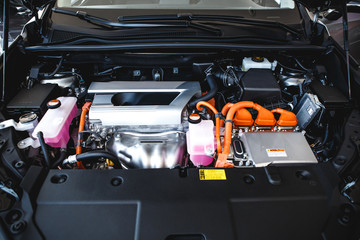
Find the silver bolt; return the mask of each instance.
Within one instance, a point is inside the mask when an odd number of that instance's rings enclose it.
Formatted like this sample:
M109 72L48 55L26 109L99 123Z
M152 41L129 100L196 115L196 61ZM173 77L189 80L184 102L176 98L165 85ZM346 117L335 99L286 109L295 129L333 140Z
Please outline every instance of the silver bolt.
M14 166L17 168L21 168L26 164L22 161L17 161L19 162L16 162Z
M133 72L133 76L136 77L141 76L141 71L139 70L134 70Z

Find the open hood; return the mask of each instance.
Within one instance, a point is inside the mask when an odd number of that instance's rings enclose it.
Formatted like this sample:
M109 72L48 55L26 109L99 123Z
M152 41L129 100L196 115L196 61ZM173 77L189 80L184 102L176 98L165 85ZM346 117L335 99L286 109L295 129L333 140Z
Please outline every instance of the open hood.
M314 12L322 11L330 9L337 9L343 5L345 1L348 2L351 0L293 0L303 5L310 10ZM33 11L33 14L38 9L43 7L50 3L57 1L55 0L21 0L24 6Z
M294 1L303 5L307 8L313 12L326 11L324 10L333 9L337 9L341 8L344 4L346 1L346 3L350 1L348 0L294 0Z
M37 10L42 8L48 4L54 2L56 2L56 0L21 0L22 4L27 8L31 10L33 14L37 12Z

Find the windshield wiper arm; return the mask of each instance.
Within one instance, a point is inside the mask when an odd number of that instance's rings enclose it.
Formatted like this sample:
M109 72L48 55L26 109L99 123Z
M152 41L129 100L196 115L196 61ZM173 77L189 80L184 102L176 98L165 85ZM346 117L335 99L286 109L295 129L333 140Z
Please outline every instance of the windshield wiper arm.
M165 15L160 15L126 16L122 16L118 17L119 22L145 21L162 20L185 20L189 21L193 20L204 21L214 21L227 22L241 24L268 27L280 28L294 35L299 36L301 32L285 24L278 22L261 20L247 19L241 16L214 15L195 15L184 13L186 14L181 14Z
M82 11L74 11L56 8L51 9L53 12L67 15L77 17L80 19L87 21L91 23L99 25L110 28L120 28L125 27L123 28L140 27L156 27L163 26L166 24L162 24L142 23L127 23L113 22L107 19L102 18L87 14L86 12Z
M113 29L114 28L140 28L163 27L178 27L193 28L202 30L210 32L219 36L222 34L221 30L213 27L206 26L202 24L196 23L182 19L185 21L169 22L135 22L131 23L127 22L113 22L107 19L102 18L90 15L85 12L81 11L73 11L62 9L57 8L53 8L52 11L58 13L76 17L83 20L88 22L99 26ZM168 20L173 20L171 19L165 19Z

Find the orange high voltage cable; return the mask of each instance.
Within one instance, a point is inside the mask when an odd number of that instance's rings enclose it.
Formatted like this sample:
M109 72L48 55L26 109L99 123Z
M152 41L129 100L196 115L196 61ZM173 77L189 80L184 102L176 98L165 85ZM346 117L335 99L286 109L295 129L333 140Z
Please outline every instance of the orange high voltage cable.
M218 155L218 159L216 163L216 167L233 167L234 165L230 163L227 162L227 158L230 150L231 139L232 133L232 128L233 120L234 116L237 111L238 110L242 108L253 108L255 104L253 102L249 101L243 101L235 104L231 106L226 116L225 125L224 143L224 147L222 153Z
M85 124L85 122L86 116L89 111L90 107L92 103L91 102L87 102L83 105L80 120L78 132L79 133L78 135L80 138L80 133L84 130ZM76 154L81 154L82 151L80 139L79 137L78 142L76 149ZM78 162L77 164L79 168L84 168L81 162Z
M248 108L252 108L258 111L258 115L255 121L255 126L260 126L273 127L276 122L274 115L268 110L261 106L250 101L243 101L235 104L231 106L227 114L225 122L224 146L222 153L218 155L218 158L216 162L215 167L233 167L233 164L227 162L227 158L230 151L231 140L232 134L232 127L235 114L241 109Z
M253 125L254 121L251 114L247 109L243 108L239 109L238 109L234 118L234 125L241 126L249 126L249 127ZM228 103L223 107L221 112L223 116L227 116L226 115L228 111L234 104L235 103ZM220 123L220 127L223 127L224 125L224 121L221 120Z
M280 115L280 116L277 122L277 126L282 127L296 127L298 121L296 115L292 112L279 108L278 108L271 111L273 113L279 113Z

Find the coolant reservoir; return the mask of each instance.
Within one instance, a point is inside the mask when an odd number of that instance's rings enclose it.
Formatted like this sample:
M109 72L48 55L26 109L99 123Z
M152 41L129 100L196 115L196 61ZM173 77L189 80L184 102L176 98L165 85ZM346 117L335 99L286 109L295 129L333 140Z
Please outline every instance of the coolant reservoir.
M206 166L212 163L213 159L213 155L215 151L214 124L212 120L203 120L198 123L189 123L189 130L187 133L187 150L190 155L190 159L196 167L200 165Z
M59 148L65 148L69 139L69 127L71 122L76 115L77 111L76 103L77 99L74 97L60 97L56 100L50 101L48 105L49 108L35 129L32 135L35 138L37 138L37 133L41 131L44 137L45 143L52 147Z

